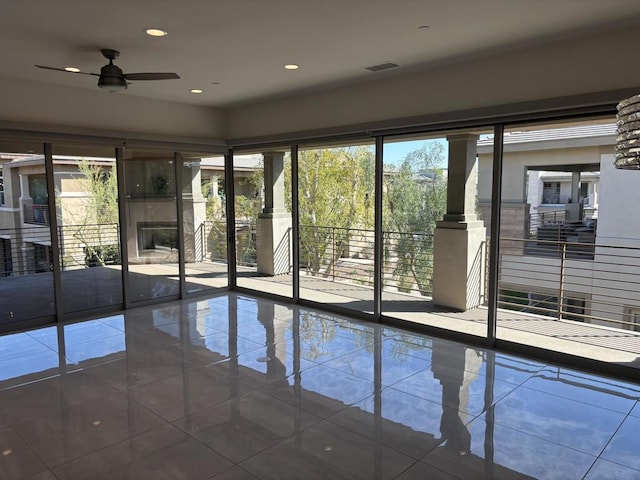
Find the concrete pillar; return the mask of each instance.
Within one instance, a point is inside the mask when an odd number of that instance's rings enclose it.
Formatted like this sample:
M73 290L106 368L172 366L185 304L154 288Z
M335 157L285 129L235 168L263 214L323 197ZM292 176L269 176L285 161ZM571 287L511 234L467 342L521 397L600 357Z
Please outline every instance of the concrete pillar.
M292 223L291 214L287 211L285 203L284 172L284 152L269 152L263 154L264 164L264 186L265 204L262 213L258 216L256 230L257 265L258 273L271 276L289 273L291 262L291 233Z
M580 171L572 171L571 190L571 203L565 204L566 220L569 221L578 221L582 219L582 205L580 202L580 181L581 175Z
M204 255L204 243L206 240L204 229L204 223L206 216L206 199L202 196L201 175L201 163L197 160L184 161L182 167L182 195L183 217L184 245L184 253L185 263L202 262Z
M446 137L449 143L447 199L447 211L442 222L438 222L434 234L433 302L439 305L462 311L478 306L484 301L485 255L486 230L482 221L478 219L475 211L477 184L476 155L477 135L463 134Z

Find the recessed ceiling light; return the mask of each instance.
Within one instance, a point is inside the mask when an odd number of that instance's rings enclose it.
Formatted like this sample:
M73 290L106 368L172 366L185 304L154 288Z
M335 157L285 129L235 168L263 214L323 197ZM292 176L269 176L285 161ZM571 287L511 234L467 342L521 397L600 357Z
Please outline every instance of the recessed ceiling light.
M428 29L431 27L429 25L422 25L417 28L419 29L423 29L421 30Z
M154 28L149 28L145 30L145 33L150 36L157 37L162 37L168 35L168 32L160 29Z
M299 65L295 64L287 64L283 66L285 67L284 68L288 70L295 70L299 69Z
M72 67L68 66L70 67L65 67L64 70L69 72L76 73L80 72L80 69L76 67Z
M191 88L190 93L197 94L202 94L203 92L203 90L201 89L192 89Z
M211 82L212 85L220 85L220 82L216 81Z

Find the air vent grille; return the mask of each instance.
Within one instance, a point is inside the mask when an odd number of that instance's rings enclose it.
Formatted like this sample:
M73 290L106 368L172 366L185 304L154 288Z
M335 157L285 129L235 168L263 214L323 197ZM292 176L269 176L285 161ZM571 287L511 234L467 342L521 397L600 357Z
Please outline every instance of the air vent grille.
M398 65L394 63L390 62L386 62L388 63L384 63L367 67L365 68L370 71L375 72L385 70L393 68L398 67Z

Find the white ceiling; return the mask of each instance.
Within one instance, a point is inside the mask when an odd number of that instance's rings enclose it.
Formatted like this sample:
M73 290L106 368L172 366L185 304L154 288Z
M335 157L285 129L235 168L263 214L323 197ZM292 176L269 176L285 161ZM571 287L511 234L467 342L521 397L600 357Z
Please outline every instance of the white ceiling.
M38 69L34 63L57 67L76 66L84 71L97 72L106 62L99 50L104 47L120 50L122 56L115 62L127 73L158 71L179 73L181 80L134 82L127 90L116 95L133 95L178 102L221 107L227 107L401 73L435 64L524 46L562 36L578 35L637 21L640 17L640 0L116 0L106 1L76 0L1 0L0 5L0 40L3 70L1 76L97 90L95 77ZM389 71L372 73L364 67L386 62L397 63L399 67ZM153 39L143 33L148 26L168 30L169 36ZM301 69L287 72L282 66L288 63L299 63ZM189 94L191 87L204 89L203 95Z

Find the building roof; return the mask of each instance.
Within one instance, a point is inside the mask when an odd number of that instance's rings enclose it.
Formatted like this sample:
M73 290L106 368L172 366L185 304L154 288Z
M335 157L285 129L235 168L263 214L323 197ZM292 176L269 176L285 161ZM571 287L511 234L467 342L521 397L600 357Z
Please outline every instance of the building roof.
M571 140L599 139L600 144L607 145L615 145L616 123L607 123L605 124L593 124L572 126L560 128L543 129L521 130L505 131L504 140L504 145L522 144L536 142L555 142ZM478 147L493 147L493 134L478 141Z

